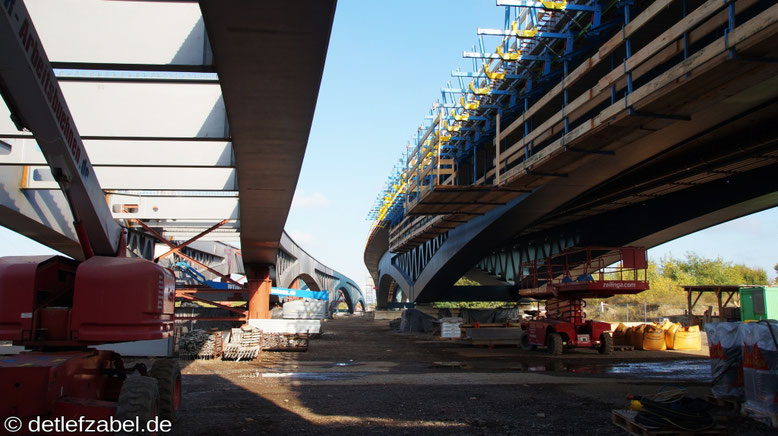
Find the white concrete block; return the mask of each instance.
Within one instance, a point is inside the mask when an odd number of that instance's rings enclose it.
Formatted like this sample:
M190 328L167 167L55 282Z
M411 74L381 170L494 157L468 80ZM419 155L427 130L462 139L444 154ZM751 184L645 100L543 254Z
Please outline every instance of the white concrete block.
M320 333L321 327L321 320L304 320L300 319L296 320L286 319L249 319L248 324L255 327L266 333L305 334L316 334Z

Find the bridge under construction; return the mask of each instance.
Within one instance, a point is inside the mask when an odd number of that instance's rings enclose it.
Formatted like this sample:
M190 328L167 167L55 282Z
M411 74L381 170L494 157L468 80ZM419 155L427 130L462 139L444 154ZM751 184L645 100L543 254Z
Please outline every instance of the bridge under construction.
M710 226L778 205L778 188L774 176L778 155L778 135L772 123L778 111L778 5L771 1L744 0L564 1L497 0L497 5L506 8L503 28L477 30L477 45L462 56L472 61L472 70L454 70L419 128L410 138L368 217L375 223L365 249L364 260L376 284L379 306L396 301L517 300L528 273L526 265L579 246L635 246L650 247ZM479 286L452 286L466 274L489 278Z

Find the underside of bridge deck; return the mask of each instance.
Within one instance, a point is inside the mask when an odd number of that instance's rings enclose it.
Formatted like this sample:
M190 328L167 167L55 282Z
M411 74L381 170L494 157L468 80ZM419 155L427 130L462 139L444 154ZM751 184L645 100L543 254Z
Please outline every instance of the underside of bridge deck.
M301 7L297 3L205 0L200 2L206 29L209 36L224 97L235 156L240 197L241 243L244 261L249 264L274 264L278 245L291 204L307 143L325 61L335 9L335 0L319 1Z

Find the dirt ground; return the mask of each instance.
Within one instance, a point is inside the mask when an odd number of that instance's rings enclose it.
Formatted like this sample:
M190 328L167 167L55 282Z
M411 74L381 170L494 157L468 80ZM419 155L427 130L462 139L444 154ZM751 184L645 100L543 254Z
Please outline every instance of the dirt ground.
M389 330L388 321L354 317L325 321L322 337L311 341L307 352L266 352L255 362L184 361L181 415L171 435L250 434L421 434L428 435L473 434L546 434L613 435L626 433L611 423L611 409L627 407L626 394L652 394L668 383L685 387L692 396L703 397L710 394L706 350L698 353L627 351L604 357L593 350L573 350L561 356L550 356L542 351L526 352L514 347L479 348L437 339L430 335L396 333ZM732 418L727 424L730 434L747 435L776 434L765 426L743 418Z

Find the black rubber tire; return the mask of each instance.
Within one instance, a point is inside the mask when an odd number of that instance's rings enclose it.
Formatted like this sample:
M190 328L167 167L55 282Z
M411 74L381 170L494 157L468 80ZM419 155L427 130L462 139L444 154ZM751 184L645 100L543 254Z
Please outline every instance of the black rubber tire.
M528 332L524 331L521 337L520 344L522 350L529 351L534 351L537 349L537 345L530 344Z
M133 376L126 379L122 385L117 403L115 418L122 421L133 420L137 417L142 429L136 429L134 433L117 432L116 435L147 435L145 428L146 423L152 420L157 416L159 408L159 393L156 379L144 376Z
M181 400L181 372L179 364L176 359L158 359L154 361L149 375L157 380L159 392L159 414L161 418L174 422L178 419Z
M614 350L613 345L613 339L610 333L605 332L600 335L600 344L597 351L601 354L607 355L612 354Z
M563 341L561 335L558 333L549 333L547 336L547 341L546 343L549 354L556 355L561 355L563 352Z

